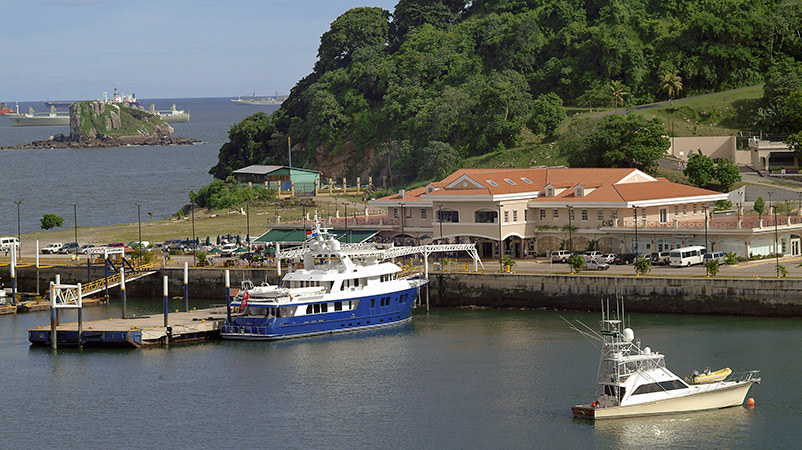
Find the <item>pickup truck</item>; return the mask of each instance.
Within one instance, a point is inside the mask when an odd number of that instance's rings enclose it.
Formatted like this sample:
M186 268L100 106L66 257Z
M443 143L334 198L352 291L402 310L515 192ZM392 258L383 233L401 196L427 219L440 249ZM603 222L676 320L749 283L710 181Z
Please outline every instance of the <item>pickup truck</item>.
M58 252L63 245L62 243L51 243L41 249L41 253L44 254L53 254Z

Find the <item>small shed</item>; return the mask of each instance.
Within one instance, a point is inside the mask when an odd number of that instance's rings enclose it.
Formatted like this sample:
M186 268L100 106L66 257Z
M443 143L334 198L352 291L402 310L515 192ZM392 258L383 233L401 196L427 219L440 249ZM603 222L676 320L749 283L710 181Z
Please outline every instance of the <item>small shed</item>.
M285 166L271 165L252 165L233 171L234 176L237 181L251 185L255 183L262 184L267 188L279 189L282 191L290 191L294 183L294 189L297 194L315 195L316 186L319 186L320 172L312 170Z

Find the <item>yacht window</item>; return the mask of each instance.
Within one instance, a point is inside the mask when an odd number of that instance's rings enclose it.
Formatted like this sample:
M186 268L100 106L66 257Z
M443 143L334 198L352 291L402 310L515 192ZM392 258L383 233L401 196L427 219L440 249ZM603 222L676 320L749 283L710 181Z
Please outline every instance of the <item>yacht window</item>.
M313 307L313 312L316 313L320 313L320 304L314 304Z
M312 305L308 305L306 309L306 314L311 314L313 310Z
M370 308L374 308L375 306L375 298L371 298L370 303Z
M668 381L645 384L638 387L631 395L637 395L641 394L672 390L687 388L680 380L672 380Z
M337 311L342 311L342 302L335 302L334 305L334 310Z
M327 303L323 303L322 305L321 303L321 312L325 313L328 312L328 305Z

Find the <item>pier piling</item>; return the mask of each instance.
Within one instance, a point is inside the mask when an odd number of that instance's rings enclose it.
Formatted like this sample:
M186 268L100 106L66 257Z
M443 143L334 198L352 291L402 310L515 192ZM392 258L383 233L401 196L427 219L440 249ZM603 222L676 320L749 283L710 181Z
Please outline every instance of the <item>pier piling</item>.
M125 319L126 317L126 305L127 307L126 298L125 275L125 267L123 264L120 269L121 281L120 287L121 287L122 312L122 318Z
M10 275L12 283L12 306L16 306L17 294L16 268L16 245L12 244L11 246Z
M226 316L228 323L231 323L231 312L230 281L230 275L229 270L225 270L225 277L226 299Z
M164 339L165 345L169 345L169 341L170 329L168 323L168 277L166 274L163 278L163 297L164 319L164 327L166 328L167 332Z
M184 262L184 285L183 283L184 290L184 294L185 312L189 312L188 297L188 262Z

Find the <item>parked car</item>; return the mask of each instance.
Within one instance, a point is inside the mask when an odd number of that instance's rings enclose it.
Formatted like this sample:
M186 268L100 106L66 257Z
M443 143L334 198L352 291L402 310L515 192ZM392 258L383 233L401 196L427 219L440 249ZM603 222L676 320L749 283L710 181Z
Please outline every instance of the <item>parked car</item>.
M0 251L10 251L11 245L15 245L18 250L20 245L17 237L0 237Z
M571 251L563 250L553 251L551 254L551 261L554 262L566 263L572 255Z
M133 249L141 243L138 241L131 241L127 246L128 248L132 248ZM142 241L141 244L144 248L148 248L150 246L150 242L148 241Z
M245 252L247 253L242 253L239 258L243 260L249 261L251 262L256 261L260 261L264 258L261 254L254 252Z
M94 248L96 246L92 244L85 244L79 248L78 251L79 254L86 254L88 249L90 248Z
M221 255L224 256L229 257L227 256L232 256L233 254L239 247L236 243L228 243L230 244L226 244L221 247Z
M607 263L599 261L595 259L591 259L586 261L586 269L591 270L606 270L610 267Z
M608 264L612 264L617 256L615 253L607 253L609 254L604 254L599 258L596 259L600 261Z
M724 252L712 252L710 253L705 253L703 256L703 264L707 265L706 264L713 259L717 260L719 264L723 264L725 259L726 253Z
M669 265L669 259L670 251L665 251L663 252L655 252L651 254L651 263L654 265Z
M41 253L44 254L53 254L58 252L58 250L64 245L61 243L51 243L41 249Z
M114 242L116 243L111 243L106 245L107 247L114 248L124 248L125 246L126 245L122 242Z
M637 256L637 254L633 253L629 253L625 254L619 255L614 259L614 264L618 265L633 264Z
M75 253L79 247L78 243L76 242L69 242L65 244L58 250L58 253L62 254L66 254Z
M592 260L600 258L603 254L599 251L585 251L583 254L586 261Z

